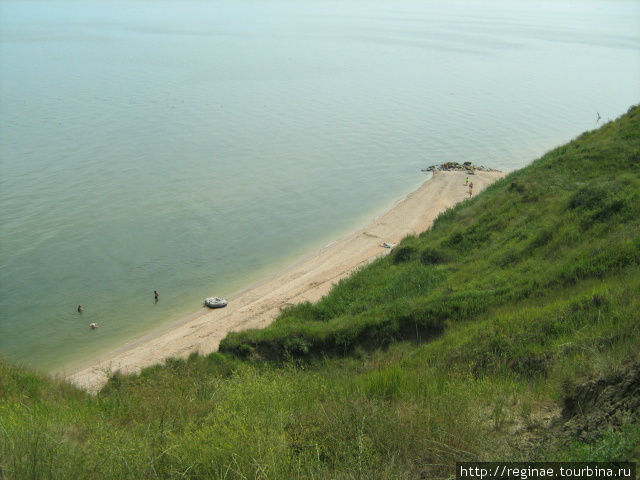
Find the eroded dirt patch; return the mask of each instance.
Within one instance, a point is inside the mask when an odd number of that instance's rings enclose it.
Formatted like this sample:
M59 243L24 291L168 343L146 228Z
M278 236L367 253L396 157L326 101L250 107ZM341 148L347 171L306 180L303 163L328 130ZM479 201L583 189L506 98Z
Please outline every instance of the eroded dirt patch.
M565 397L561 418L562 422L562 431L567 435L577 440L587 441L600 436L606 431L618 428L625 422L640 423L640 362L631 365L621 371L582 384L571 389Z

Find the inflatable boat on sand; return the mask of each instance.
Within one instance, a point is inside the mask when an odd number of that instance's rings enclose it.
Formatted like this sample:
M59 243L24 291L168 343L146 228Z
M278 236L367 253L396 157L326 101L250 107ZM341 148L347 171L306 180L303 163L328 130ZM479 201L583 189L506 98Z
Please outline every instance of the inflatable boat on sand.
M217 297L209 297L204 300L204 305L210 308L221 308L227 306L227 300L223 298Z

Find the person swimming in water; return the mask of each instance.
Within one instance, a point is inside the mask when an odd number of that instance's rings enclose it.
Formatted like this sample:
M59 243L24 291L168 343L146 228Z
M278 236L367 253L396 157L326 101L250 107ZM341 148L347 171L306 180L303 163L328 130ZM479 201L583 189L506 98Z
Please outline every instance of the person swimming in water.
M78 313L82 313L84 309L82 306L83 305L78 305L77 309Z
M92 329L97 329L98 327L98 325L97 324L92 322L92 323L89 324L89 327Z

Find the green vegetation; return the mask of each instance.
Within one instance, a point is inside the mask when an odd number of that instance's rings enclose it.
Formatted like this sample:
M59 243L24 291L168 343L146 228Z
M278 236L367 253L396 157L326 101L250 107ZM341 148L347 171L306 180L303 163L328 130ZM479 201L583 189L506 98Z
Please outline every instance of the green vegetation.
M76 478L365 479L449 477L457 460L640 460L640 412L633 402L584 394L583 383L596 378L626 399L640 397L635 365L640 359L640 108L634 107L623 117L558 148L440 216L431 231L404 240L393 252L344 280L318 303L290 307L268 329L231 334L222 342L221 353L168 361L134 376L115 375L96 397L22 368L0 363L0 478Z

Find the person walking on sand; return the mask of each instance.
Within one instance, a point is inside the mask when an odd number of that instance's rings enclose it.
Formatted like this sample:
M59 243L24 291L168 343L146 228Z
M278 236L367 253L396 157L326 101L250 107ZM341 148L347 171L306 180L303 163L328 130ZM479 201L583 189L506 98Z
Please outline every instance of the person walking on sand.
M469 179L467 176L465 183L465 185L468 185L469 183Z
M472 192L472 188L469 188L469 197L471 197L473 193Z

